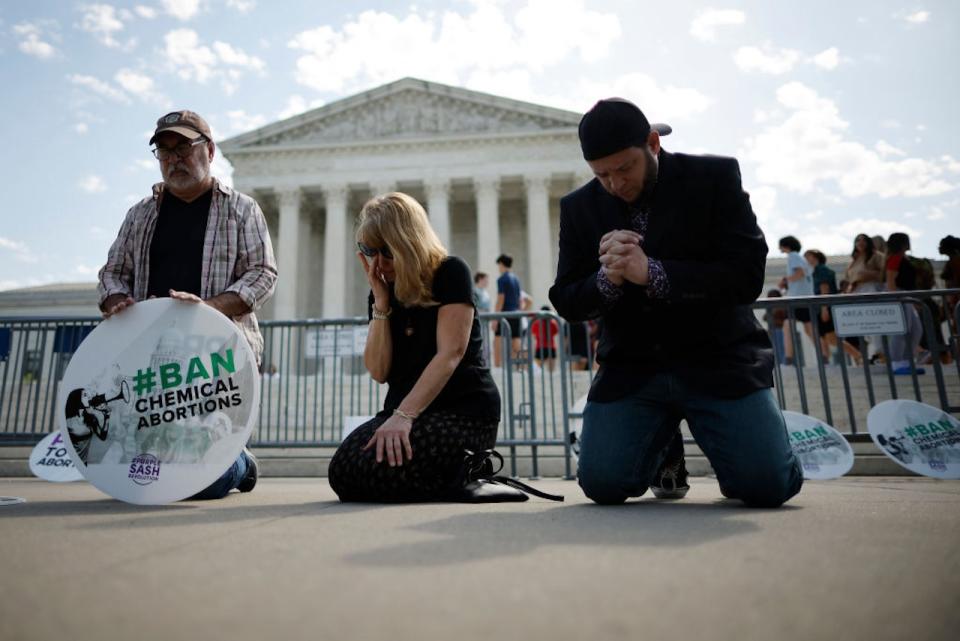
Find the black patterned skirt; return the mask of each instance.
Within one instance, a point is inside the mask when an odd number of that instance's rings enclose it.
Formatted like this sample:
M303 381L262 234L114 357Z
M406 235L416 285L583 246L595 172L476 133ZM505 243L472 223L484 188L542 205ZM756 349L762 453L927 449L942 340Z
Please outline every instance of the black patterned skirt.
M377 464L375 448L362 450L374 433L390 416L378 416L357 428L342 443L331 460L328 473L330 485L343 502L420 502L440 499L459 476L464 448L476 451L494 448L500 420L461 416L445 412L432 412L419 416L414 422L409 436L414 457L400 466L390 467L385 458L382 463Z

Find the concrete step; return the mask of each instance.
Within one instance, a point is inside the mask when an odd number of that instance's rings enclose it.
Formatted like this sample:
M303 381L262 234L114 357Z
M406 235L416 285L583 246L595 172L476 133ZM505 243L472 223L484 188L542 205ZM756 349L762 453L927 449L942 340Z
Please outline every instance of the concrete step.
M260 462L261 474L265 477L325 477L335 448L253 448L254 453ZM876 449L872 442L852 443L855 455L854 465L849 475L855 476L914 476L911 472L899 466ZM32 447L0 447L0 477L31 477L28 460ZM536 477L564 477L566 472L562 448L554 446L540 446L538 456ZM504 473L530 479L534 474L534 466L528 447L517 447L515 466L511 460L509 447L498 447L506 460ZM691 476L705 476L714 474L708 461L696 445L685 445L686 466ZM576 470L576 458L570 463L574 475Z

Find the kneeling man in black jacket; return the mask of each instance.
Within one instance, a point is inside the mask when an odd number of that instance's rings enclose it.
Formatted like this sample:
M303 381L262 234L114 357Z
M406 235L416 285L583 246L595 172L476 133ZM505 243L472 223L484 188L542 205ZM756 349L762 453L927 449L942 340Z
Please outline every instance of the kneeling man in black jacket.
M802 486L802 468L790 448L784 420L772 393L773 348L750 307L762 290L768 248L743 188L736 159L669 153L660 147L660 127L652 127L638 107L620 98L599 101L581 120L579 134L583 155L596 178L561 199L558 275L549 296L558 312L571 323L600 318L602 328L597 355L599 369L585 406L578 470L579 483L587 496L598 503L615 504L643 494L649 486L659 498L683 498L688 488L678 423L683 418L716 472L722 494L751 506L777 507L797 493Z

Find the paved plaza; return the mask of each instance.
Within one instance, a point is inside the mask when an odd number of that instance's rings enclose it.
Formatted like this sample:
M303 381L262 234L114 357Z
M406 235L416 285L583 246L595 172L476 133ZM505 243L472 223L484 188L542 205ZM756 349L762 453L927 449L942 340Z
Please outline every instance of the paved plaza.
M645 498L622 507L599 507L586 501L573 481L545 480L535 483L542 489L567 495L565 505L534 499L526 503L477 506L454 504L400 506L339 504L324 479L265 479L250 493L215 502L188 502L158 507L131 506L108 498L86 483L56 485L33 479L0 479L0 495L24 497L27 503L0 508L0 640L63 639L323 639L352 640L628 639L845 640L956 639L960 623L960 483L914 478L859 478L807 483L801 495L780 510L749 510L721 498L714 479L697 477L686 500L672 503Z

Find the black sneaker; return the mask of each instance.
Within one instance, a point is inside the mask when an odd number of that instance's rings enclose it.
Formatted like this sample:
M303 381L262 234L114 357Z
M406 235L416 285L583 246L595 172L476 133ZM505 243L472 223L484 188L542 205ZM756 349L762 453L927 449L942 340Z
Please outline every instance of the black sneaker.
M688 474L685 466L685 462L682 437L678 429L666 449L666 456L650 487L655 497L659 499L681 499L685 497L690 488L687 482Z
M257 482L259 474L259 466L258 461L254 455L245 447L243 453L247 460L248 465L246 474L237 487L240 492L245 493L253 490Z

